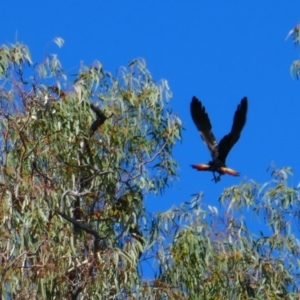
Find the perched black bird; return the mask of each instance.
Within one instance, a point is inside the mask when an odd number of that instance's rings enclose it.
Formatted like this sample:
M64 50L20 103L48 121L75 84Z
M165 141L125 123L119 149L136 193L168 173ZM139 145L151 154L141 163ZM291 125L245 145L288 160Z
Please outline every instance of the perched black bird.
M97 118L92 124L90 128L92 135L98 128L100 126L104 123L106 119L110 118L111 117L106 117L102 111L97 107L93 104L91 102L90 106L91 108L95 113L97 117Z
M213 180L217 183L220 179L221 175L225 174L229 174L235 176L239 176L239 173L236 171L226 167L226 158L231 149L238 140L240 138L240 134L244 126L246 121L246 117L248 106L247 98L245 96L241 101L241 102L238 106L234 116L232 128L230 133L224 136L218 144L212 132L212 127L208 115L205 110L205 108L199 100L195 97L193 97L190 107L191 111L191 115L194 122L197 128L200 132L202 139L209 149L212 157L212 160L207 164L202 164L192 165L192 167L198 170L203 171L213 171ZM219 172L219 176L215 176L215 172Z

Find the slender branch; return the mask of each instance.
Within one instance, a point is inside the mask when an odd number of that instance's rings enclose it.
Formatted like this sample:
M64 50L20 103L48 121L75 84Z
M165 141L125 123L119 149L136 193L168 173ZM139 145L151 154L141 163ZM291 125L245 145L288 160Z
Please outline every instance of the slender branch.
M167 145L167 141L166 141L159 150L153 157L148 160L144 161L145 162L140 163L138 169L139 169L139 173L132 177L128 179L130 181L142 175L142 167L145 165L154 161L158 155L160 155L163 150L166 146Z
M61 200L61 204L60 205L62 209L63 214L65 210L65 198L68 194L69 195L79 198L77 197L80 197L93 194L93 192L89 191L78 193L77 191L67 190L67 191L63 193Z
M88 233L92 235L98 240L102 240L107 238L109 234L105 235L107 236L102 237L98 234L99 233L87 225L70 217L63 213L58 211L59 210L55 210L55 213L59 214L62 217L73 224L74 225L78 227Z

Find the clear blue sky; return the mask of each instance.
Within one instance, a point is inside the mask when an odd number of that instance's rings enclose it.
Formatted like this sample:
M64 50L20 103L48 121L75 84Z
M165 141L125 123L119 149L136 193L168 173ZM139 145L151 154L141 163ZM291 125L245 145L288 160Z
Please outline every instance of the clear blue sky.
M57 52L64 68L75 74L81 61L88 65L97 59L103 63L105 69L113 73L119 67L138 57L144 57L153 76L157 80L163 78L167 79L174 95L170 105L174 113L178 113L184 124L183 141L175 148L175 156L180 166L180 178L166 193L163 197L148 197L147 203L152 210L165 210L175 204L190 200L190 195L201 191L205 193L204 202L217 205L218 197L225 187L238 183L245 178L252 179L262 183L270 179L270 173L266 173L267 167L274 161L277 167L292 166L294 173L291 182L295 187L300 182L300 95L300 81L291 78L290 66L294 60L299 58L300 49L294 47L291 40L285 41L287 34L300 21L300 1L147 1L58 1L6 1L0 12L1 43L13 43L17 40L29 45L34 62L43 59L46 47L53 38L62 37L65 41L64 47L60 49L51 44L49 52ZM228 133L231 127L234 112L242 97L247 96L249 101L248 119L240 140L228 156L227 165L241 172L241 177L224 176L218 184L211 182L212 174L204 172L197 172L189 166L193 163L207 163L210 159L209 153L202 141L190 117L189 106L193 95L199 97L203 102L210 116L214 132L218 140Z

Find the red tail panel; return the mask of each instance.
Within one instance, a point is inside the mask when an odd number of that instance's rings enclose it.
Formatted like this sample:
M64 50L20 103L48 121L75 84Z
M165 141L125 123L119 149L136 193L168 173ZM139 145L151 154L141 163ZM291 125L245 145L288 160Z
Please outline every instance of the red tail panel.
M192 165L191 164L192 168L199 170L197 171L210 171L211 169L210 165L200 164L196 165Z
M234 176L238 176L241 174L236 171L232 169L226 167L222 167L221 169L220 167L220 171L223 173L224 173Z

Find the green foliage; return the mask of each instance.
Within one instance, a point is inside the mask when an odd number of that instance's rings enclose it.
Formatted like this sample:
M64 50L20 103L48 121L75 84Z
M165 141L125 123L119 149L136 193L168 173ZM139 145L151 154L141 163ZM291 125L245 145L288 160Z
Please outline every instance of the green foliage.
M297 46L298 46L300 39L300 24L299 24L289 32L286 39L287 39L291 36L293 40L294 45ZM297 79L299 79L300 75L300 61L298 60L296 60L292 63L291 68L291 74L296 76Z
M227 208L224 215L219 213L217 208L208 206L208 209L204 209L204 205L199 203L199 197L194 199L191 205L173 211L174 216L171 220L164 216L165 223L174 226L177 232L169 252L161 256L170 258L166 261L161 260L160 263L163 267L159 279L182 292L180 299L299 299L299 269L300 247L299 239L290 232L298 232L300 207L299 203L300 193L298 189L289 187L287 183L289 168L273 172L274 179L264 186L251 182L225 189L219 200ZM248 227L253 220L261 224L261 236L254 235ZM248 225L245 219L246 215L250 221ZM249 210L252 211L252 221L249 215Z
M1 116L1 177L0 188L2 197L1 206L1 247L6 255L1 268L1 294L29 298L33 295L46 299L81 296L90 299L97 295L119 294L120 298L133 292L141 275L137 265L147 243L143 236L142 220L146 218L143 197L149 193L162 193L172 177L176 176L176 164L172 157L172 148L181 137L181 126L179 118L169 112L167 107L171 94L166 81L154 82L143 60L135 60L129 67L120 69L116 77L104 71L100 63L95 61L91 67L83 66L73 82L69 82L56 55L48 55L42 63L33 64L26 46L18 44L10 48L4 46L0 49L2 65ZM97 117L90 107L91 103L99 107L108 118L94 134L89 128Z

